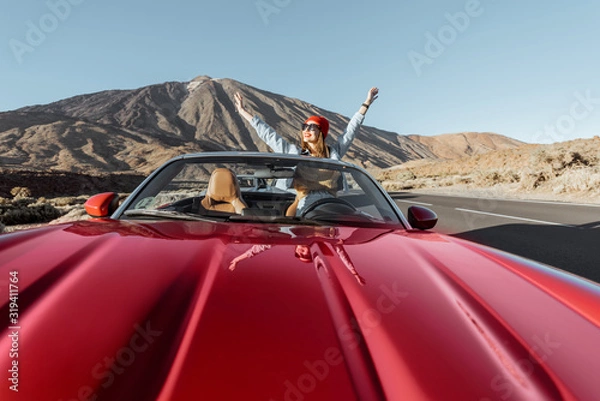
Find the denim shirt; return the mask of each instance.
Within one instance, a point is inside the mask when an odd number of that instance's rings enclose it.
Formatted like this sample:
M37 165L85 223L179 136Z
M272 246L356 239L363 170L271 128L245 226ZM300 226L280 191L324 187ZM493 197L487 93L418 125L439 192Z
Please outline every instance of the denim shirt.
M290 143L286 140L276 133L276 131L257 116L254 116L251 122L251 124L256 131L258 135L275 153L294 154L301 154L302 149L295 145ZM364 120L365 115L356 112L349 122L343 134L337 140L334 144L329 145L330 155L330 159L340 160L347 151L355 137L358 129Z

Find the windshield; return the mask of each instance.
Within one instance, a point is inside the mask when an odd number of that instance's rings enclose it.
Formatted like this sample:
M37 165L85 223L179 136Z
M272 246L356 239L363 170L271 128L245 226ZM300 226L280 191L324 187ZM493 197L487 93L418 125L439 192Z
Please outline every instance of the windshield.
M150 177L125 203L117 213L119 218L183 218L226 221L291 222L304 224L327 223L353 225L402 225L398 212L379 185L362 170L348 165L306 158L240 157L224 157L220 158L190 157L170 162Z

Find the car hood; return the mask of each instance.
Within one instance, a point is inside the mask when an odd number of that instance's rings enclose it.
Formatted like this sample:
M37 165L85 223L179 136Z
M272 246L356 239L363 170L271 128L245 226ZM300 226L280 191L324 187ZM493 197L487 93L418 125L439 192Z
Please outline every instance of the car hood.
M382 400L506 400L593 399L600 391L596 375L600 369L599 290L595 284L547 267L474 244L428 232L356 228L304 227L192 222L134 222L109 220L78 222L0 236L0 270L4 284L14 278L9 296L2 295L1 316L14 319L3 326L1 369L9 380L0 390L0 399L95 400ZM299 244L310 248L309 262L294 255Z

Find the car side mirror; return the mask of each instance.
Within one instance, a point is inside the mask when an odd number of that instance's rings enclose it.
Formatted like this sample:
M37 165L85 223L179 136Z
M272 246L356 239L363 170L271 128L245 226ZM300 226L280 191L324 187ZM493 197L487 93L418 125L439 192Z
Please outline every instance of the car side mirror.
M408 218L409 224L413 227L421 230L425 230L433 228L436 224L438 220L437 214L431 210L427 208L420 206L413 206L408 207Z
M119 195L114 192L107 192L92 196L85 202L84 206L86 213L92 217L99 218L108 217L114 213L118 207L119 203Z

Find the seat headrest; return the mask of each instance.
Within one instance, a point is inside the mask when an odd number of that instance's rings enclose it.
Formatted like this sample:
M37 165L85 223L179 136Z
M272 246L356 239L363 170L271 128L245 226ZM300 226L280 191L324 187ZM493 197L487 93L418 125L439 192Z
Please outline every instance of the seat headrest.
M230 202L240 197L240 190L236 177L232 171L226 168L217 168L212 172L207 191L206 196L210 197L213 200L219 202Z

